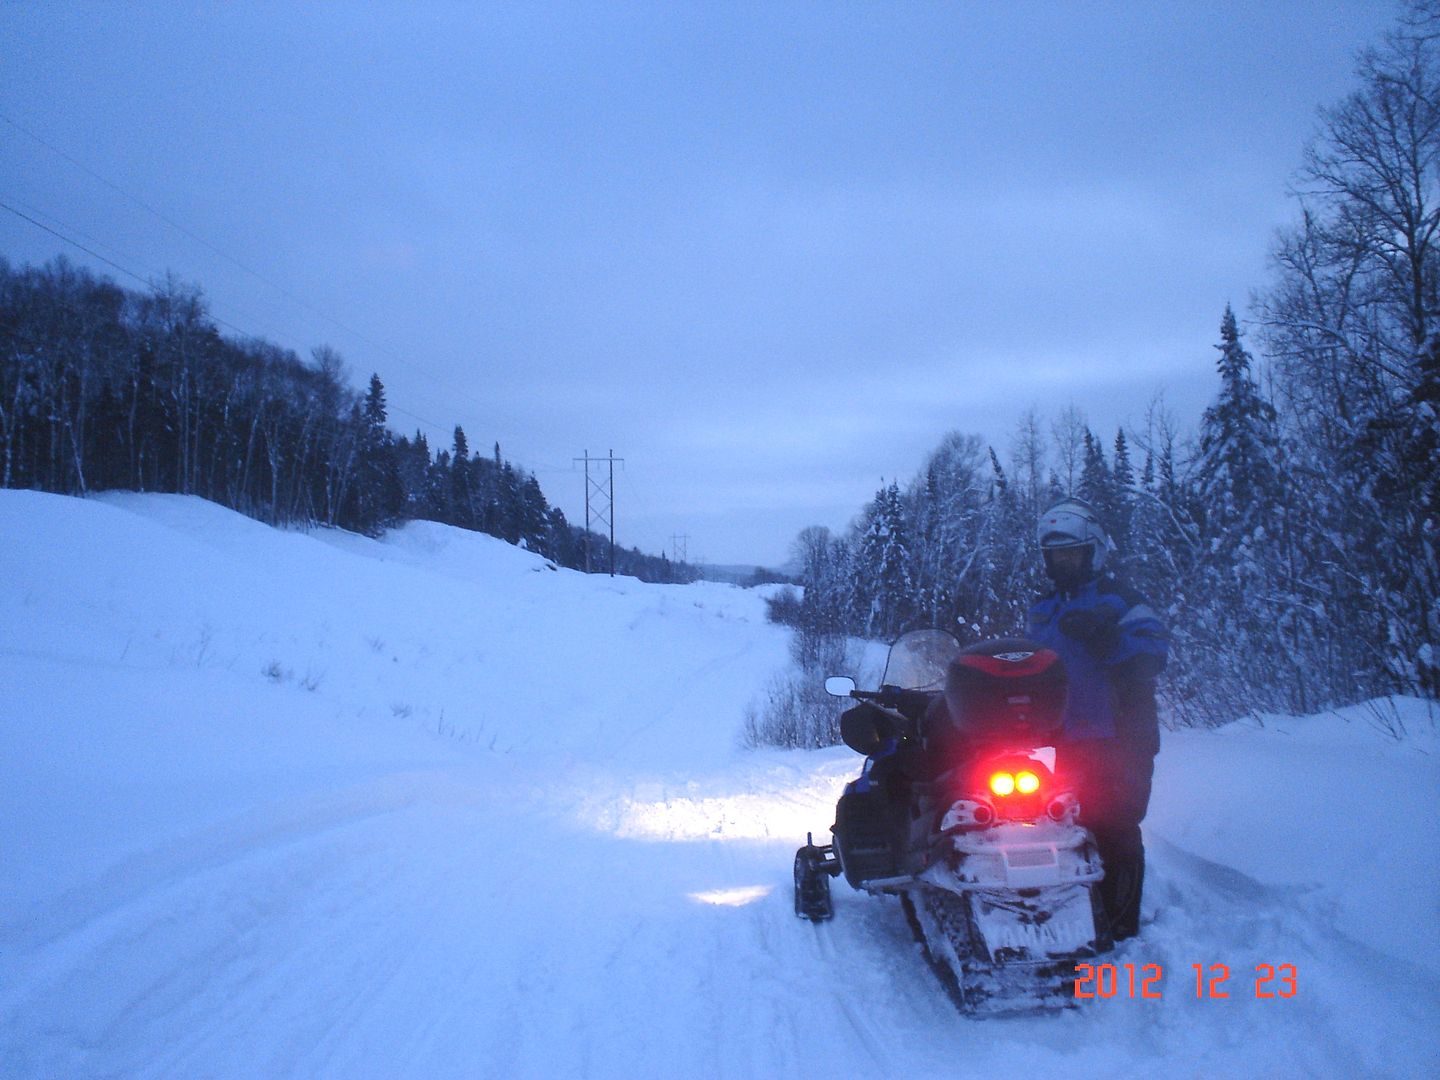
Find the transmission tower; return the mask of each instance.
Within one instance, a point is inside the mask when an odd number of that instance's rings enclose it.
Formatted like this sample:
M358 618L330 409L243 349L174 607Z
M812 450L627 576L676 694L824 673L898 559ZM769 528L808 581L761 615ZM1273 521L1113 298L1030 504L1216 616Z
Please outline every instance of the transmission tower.
M688 534L672 535L671 539L672 545L672 561L678 565L684 565L687 561Z
M583 457L572 458L576 462L585 462L585 573L592 573L592 557L591 542L592 520L602 522L608 527L610 545L609 574L613 577L615 573L614 510L614 467L616 462L623 464L624 459L614 457L613 450L608 451L606 458L591 458L586 449ZM592 477L590 467L592 463L597 466L596 472L600 478ZM601 464L608 464L608 472L597 468Z

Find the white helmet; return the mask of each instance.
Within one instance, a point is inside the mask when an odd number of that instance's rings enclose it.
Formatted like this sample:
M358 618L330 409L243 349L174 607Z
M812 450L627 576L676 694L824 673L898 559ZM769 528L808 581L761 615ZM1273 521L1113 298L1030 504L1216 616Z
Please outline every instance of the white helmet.
M1095 509L1083 500L1071 497L1058 502L1042 513L1037 524L1037 540L1043 553L1054 550L1081 547L1088 548L1091 554L1089 573L1098 573L1104 564L1107 552L1113 549L1113 544L1101 524Z

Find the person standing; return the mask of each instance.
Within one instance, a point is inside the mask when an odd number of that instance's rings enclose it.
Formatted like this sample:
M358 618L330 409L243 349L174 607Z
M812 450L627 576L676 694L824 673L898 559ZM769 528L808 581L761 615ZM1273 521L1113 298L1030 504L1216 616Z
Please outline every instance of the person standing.
M1079 498L1067 498L1043 512L1037 526L1037 540L1054 589L1029 608L1028 638L1057 652L1065 664L1068 686L1061 746L1057 748L1057 768L1073 777L1080 800L1080 821L1092 831L1106 872L1099 889L1115 941L1138 935L1145 860L1141 829L1150 798L1154 758L1160 747L1154 682L1168 656L1168 632L1155 611L1103 568L1114 548L1093 507Z

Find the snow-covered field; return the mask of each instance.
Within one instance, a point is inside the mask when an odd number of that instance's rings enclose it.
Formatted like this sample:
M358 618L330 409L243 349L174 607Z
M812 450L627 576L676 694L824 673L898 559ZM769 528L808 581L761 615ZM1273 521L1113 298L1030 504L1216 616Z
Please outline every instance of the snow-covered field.
M375 541L344 534L279 532L194 498L119 495L87 501L8 490L0 495L0 1069L4 1077L431 1077L1116 1076L1440 1076L1440 772L1435 724L1418 701L1166 737L1147 832L1150 860L1144 931L1114 962L1161 966L1160 1000L1119 995L1058 1016L972 1021L957 1016L912 944L896 904L836 890L837 920L815 927L790 913L790 859L807 829L824 833L853 754L745 751L738 746L744 710L787 657L784 632L765 623L759 596L728 585L656 586L567 572L492 539L420 522ZM1229 967L1228 999L1196 998L1195 965ZM1256 966L1268 964L1277 994L1293 964L1294 997L1256 998Z

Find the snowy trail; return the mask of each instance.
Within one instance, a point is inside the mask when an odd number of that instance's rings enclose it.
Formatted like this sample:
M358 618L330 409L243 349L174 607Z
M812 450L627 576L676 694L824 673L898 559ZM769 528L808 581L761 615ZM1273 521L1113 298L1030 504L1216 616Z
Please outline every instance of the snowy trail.
M26 992L4 994L0 1007L9 1016L75 1016L73 1027L31 1033L24 1046L5 1046L5 1058L27 1076L88 1069L82 1047L105 1046L107 1068L121 1075L500 1075L611 1074L627 1063L642 1075L761 1075L773 1066L772 1053L799 1044L804 1032L765 1019L784 1016L797 988L773 958L802 941L775 865L780 842L628 839L597 832L568 817L569 803L479 769L390 779L332 805L299 807L272 822L208 830L102 880L90 895L70 898L71 919L46 931L30 960ZM121 893L114 881L134 873L145 883ZM524 830L534 847L514 843L514 830ZM757 1046L756 1027L776 1036Z
M1416 1062L1434 1058L1434 979L1419 978L1417 999L1394 1001L1395 963L1346 940L1291 895L1152 839L1151 918L1144 938L1112 959L1165 967L1164 1001L1109 1000L1063 1016L976 1022L957 1017L919 957L895 903L838 892L836 922L812 927L790 913L786 840L620 837L577 822L562 781L551 792L500 781L486 768L392 779L348 796L344 815L314 807L234 839L222 857L198 843L183 844L151 887L50 941L30 977L41 990L3 1003L6 1013L82 1015L84 1023L5 1050L22 1075L85 1075L91 1062L80 1048L104 1046L107 1071L126 1076L679 1075L759 1078L794 1068L847 1071L874 1066L926 1077L1000 1069L1021 1050L1037 1068L1079 1076L1110 1076L1119 1065L1187 1064L1198 1075L1397 1075L1392 1047L1413 1043ZM811 781L771 786L785 771L766 767L734 796L734 804L825 807ZM1306 991L1297 1001L1258 1001L1245 992L1251 964L1295 962ZM1234 970L1229 1001L1195 1000L1191 964L1223 960ZM528 829L536 850L514 844L508 828ZM682 823L696 820L682 799L672 801ZM622 821L631 802L625 794L613 809ZM1356 1011L1364 1013L1365 1038L1357 1039Z
M1167 740L1150 823L1145 933L1112 961L1164 967L1163 1000L1102 999L1061 1015L978 1021L958 1017L919 954L895 900L858 896L837 882L835 921L816 927L791 913L790 858L808 829L824 835L840 787L859 762L848 752L740 752L735 743L744 708L786 656L755 596L723 587L656 588L542 571L533 557L435 527L375 541L278 535L188 499L87 504L0 492L0 685L0 744L8 760L0 816L7 839L0 905L0 1075L20 1077L771 1077L779 1075L1067 1075L1418 1076L1440 1074L1433 923L1395 921L1414 902L1434 920L1433 866L1382 879L1410 851L1434 852L1434 743L1379 744L1339 722ZM1385 832L1313 826L1313 811L1379 775L1392 784L1401 818ZM101 529L133 558L171 561L188 587L164 593L165 574L105 558L56 560ZM1253 966L1295 964L1300 988L1294 1000L1257 1000ZM1196 999L1194 963L1230 965L1229 999ZM326 673L318 688L273 673L280 649L286 669ZM1304 777L1277 771L1299 749L1316 759Z

